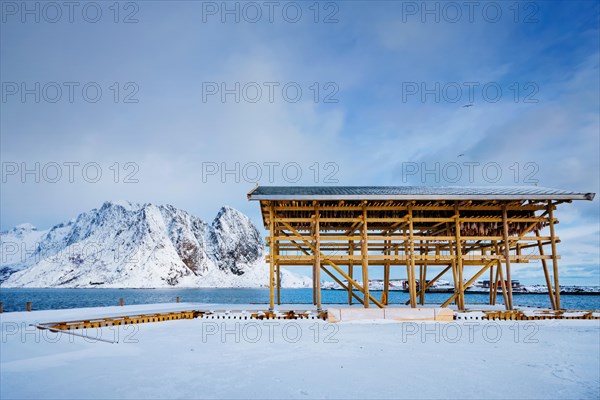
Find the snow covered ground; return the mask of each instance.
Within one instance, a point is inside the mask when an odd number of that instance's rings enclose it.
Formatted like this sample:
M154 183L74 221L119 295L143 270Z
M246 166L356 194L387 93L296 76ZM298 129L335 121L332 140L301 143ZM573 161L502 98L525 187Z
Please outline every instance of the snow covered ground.
M27 324L80 318L189 309L225 309L230 305L169 304L10 313L1 314L0 398L274 398L484 398L489 399L500 398L600 398L600 320L509 321L475 321L439 323L405 323L368 321L334 324L313 320L237 320L195 319L88 330L87 335L120 341L113 344L35 329ZM261 306L235 305L236 309L251 309Z

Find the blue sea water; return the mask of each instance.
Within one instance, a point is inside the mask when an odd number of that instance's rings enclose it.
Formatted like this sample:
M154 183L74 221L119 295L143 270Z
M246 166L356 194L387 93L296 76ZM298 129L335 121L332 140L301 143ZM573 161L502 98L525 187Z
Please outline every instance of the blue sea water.
M111 306L118 305L121 297L127 305L137 304L170 303L175 302L176 297L180 297L182 302L207 303L258 304L269 304L269 289L224 288L220 289L105 289L93 288L91 289L0 289L0 300L3 304L4 312L25 310L26 302L32 302L32 310L60 309L86 307ZM600 309L600 295L561 295L561 306L565 309ZM312 304L312 288L281 290L281 302L287 304ZM549 308L550 302L547 294L513 294L514 305ZM339 290L322 290L322 304L347 304L347 293ZM467 305L488 304L489 294L466 293L465 298ZM447 293L427 293L426 304L441 304L451 295ZM391 291L389 295L389 304L403 304L408 298L408 293ZM381 292L371 291L376 298L380 298ZM497 300L497 304L504 304L501 294Z

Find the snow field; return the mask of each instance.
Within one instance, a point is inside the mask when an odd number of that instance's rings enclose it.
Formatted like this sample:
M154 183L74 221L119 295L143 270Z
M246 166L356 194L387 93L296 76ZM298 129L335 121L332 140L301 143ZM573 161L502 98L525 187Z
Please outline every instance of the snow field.
M188 309L226 309L221 305L173 304L45 311L1 314L0 397L7 398L387 398L598 398L600 394L600 320L403 322L361 321L333 324L317 320L220 320L203 318L88 330L88 336L118 339L119 343L113 344L32 328L29 324L82 318ZM258 306L240 305L233 308L250 311Z

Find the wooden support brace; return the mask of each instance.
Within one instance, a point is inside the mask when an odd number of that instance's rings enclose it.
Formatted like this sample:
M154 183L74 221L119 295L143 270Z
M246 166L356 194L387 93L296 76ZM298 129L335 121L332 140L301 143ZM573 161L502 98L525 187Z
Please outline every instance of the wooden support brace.
M553 310L557 310L555 299L555 296L550 277L546 261L545 259L541 259L543 270L548 291L548 292ZM540 255L544 255L543 243L538 242L538 247ZM540 235L538 230L535 235Z
M431 280L427 283L426 284L424 288L420 288L420 291L426 291L429 287L430 287L440 278L449 270L452 268L451 265L450 265L445 268L437 275ZM408 305L410 301L411 300L409 300L405 302L405 305ZM420 292L419 291L419 296L420 294Z
M322 269L325 273L331 277L337 284L345 290L347 290L359 303L363 304L363 300L354 292L350 289L352 285L347 286L338 278L331 272L326 268L323 265Z
M326 258L321 253L322 261L323 262L328 264L332 267L360 292L364 292L362 285L358 284L355 280L351 278L336 264L332 261ZM301 236L292 226L285 222L281 222L287 229L291 231L294 235ZM380 308L385 307L376 299L373 296L369 295L369 299ZM307 240L303 238L302 240L314 253L315 249L314 246Z
M316 300L317 310L321 310L321 281L320 274L321 268L320 231L320 219L319 212L318 203L315 203L315 219L314 226L315 232L314 237L315 235L314 266L315 270L316 292Z
M560 295L560 291L558 271L557 251L556 246L556 240L554 224L553 211L553 206L551 201L548 201L548 206L547 206L549 217L549 223L551 242L552 258L554 281L554 285L555 301L554 305L556 310L561 310Z
M274 310L274 283L275 265L274 267L275 259L275 244L274 240L275 232L275 226L274 222L275 216L273 205L270 205L269 215L270 243L269 247L270 255L270 259L269 282L269 304L270 310Z
M465 289L471 286L483 273L487 271L487 269L495 262L493 261L492 261L488 263L473 276L465 285ZM447 307L456 297L460 295L459 293L454 293L450 298L443 303L441 307Z
M504 203L502 209L503 236L504 242L504 253L506 269L506 277L508 284L508 300L507 309L512 311L513 307L512 284L511 272L510 255L510 247L508 233L508 221L506 203Z

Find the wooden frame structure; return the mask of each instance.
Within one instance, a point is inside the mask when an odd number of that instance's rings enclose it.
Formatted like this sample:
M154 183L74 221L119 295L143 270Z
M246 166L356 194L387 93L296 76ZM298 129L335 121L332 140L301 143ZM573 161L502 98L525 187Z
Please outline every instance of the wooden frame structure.
M441 277L448 275L454 284L454 291L442 305L456 304L459 309L465 309L465 290L487 272L491 283L489 303L494 305L500 290L507 310L513 309L511 266L540 260L553 309L560 309L560 299L557 245L560 241L553 228L558 222L553 215L557 205L574 200L593 200L594 193L577 193L538 187L495 188L491 187L295 187L258 186L248 193L249 200L259 200L264 224L269 233L267 261L270 267L270 309L280 302L280 266L313 266L313 303L321 310L321 275L326 275L348 292L348 303L359 302L366 308L371 306L384 307L388 304L390 273L392 268L406 268L410 307L424 304L427 289ZM381 296L377 298L369 290L369 269L373 266L383 266L384 286ZM427 268L437 265L442 271L429 278ZM361 278L357 280L355 268L360 266ZM542 234L545 227L549 234Z

